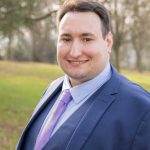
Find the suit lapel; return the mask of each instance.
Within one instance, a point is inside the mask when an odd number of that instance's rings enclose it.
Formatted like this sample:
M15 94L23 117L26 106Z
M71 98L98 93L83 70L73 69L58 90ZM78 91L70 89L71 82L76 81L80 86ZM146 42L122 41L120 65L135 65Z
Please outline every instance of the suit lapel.
M42 97L40 101L36 107L32 115L31 120L32 118L37 112L43 108L42 106L46 106L43 104L47 103L48 98L49 100L53 99L50 97L52 97L57 93L60 88L61 88L62 84L64 78L62 77L54 81L54 83L53 83L47 88Z
M44 107L49 101L50 100L54 99L53 98L54 95L55 97L55 94L61 90L63 78L64 77L57 79L54 84L53 82L47 89L45 93L41 99L40 103L38 104L33 113L29 121L29 122L23 131L18 144L16 149L19 150L21 149L21 147L23 140L24 136L26 132L27 131L34 120L38 115Z
M56 82L55 80L55 83L54 83L48 87L45 93L41 99L39 103L35 109L31 118L30 119L29 123L33 121L31 120L34 120L34 117L35 119L37 115L38 117L38 115L44 107L46 105L47 105L48 102L53 99L53 95L54 96L59 92L60 92L62 86L62 82L63 80L61 77L60 81L58 78Z
M112 68L112 76L110 80L93 94L90 99L93 99L93 101L90 106L88 110L86 112L84 116L81 120L73 134L67 146L66 150L72 150L81 149L97 124L97 122L99 122L104 114L109 108L114 101L116 97L117 93L120 83L120 78L117 72Z

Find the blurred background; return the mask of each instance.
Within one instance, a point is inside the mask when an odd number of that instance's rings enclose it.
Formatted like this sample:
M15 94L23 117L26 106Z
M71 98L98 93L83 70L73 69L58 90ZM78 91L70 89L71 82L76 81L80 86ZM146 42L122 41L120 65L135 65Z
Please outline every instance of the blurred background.
M0 0L0 60L30 61L56 63L56 41L57 37L55 20L56 12L63 0ZM111 20L112 28L112 32L114 36L114 43L112 57L112 62L119 70L122 68L135 69L141 71L146 70L150 70L150 41L149 43L150 35L150 4L149 0L101 0L100 2L104 4L110 11Z
M57 65L56 58L56 44L57 40L56 19L56 13L63 0L0 0L0 150L13 150L15 147L22 131L27 122L30 117L35 106L38 102L43 91L50 82L63 74L63 73ZM150 92L150 23L150 4L149 0L98 0L107 7L110 13L113 37L114 35L114 42L111 59L112 64L122 73L128 78L142 86Z

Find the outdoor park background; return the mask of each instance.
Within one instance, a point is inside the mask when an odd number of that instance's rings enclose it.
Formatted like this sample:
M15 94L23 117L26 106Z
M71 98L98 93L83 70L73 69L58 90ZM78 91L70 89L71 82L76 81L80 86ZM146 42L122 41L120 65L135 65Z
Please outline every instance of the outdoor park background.
M25 125L30 117L35 106L38 102L44 90L50 82L63 74L63 73L56 64L56 43L57 39L56 18L55 20L57 9L64 0L0 0L0 150L14 150L19 137ZM120 72L133 81L134 81L150 91L150 41L149 43L150 35L150 4L149 0L94 0L99 1L105 5L110 12L112 31L114 38L114 43L112 51L111 62Z

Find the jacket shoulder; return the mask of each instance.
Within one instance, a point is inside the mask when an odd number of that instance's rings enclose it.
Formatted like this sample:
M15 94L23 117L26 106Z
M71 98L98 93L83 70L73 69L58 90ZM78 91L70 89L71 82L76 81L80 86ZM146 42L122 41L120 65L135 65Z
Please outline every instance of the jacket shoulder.
M50 83L44 92L43 91L42 97L51 90L55 89L57 87L63 82L64 78L65 77L62 77L58 78Z
M121 77L121 82L119 90L120 96L121 94L123 98L124 97L127 101L128 98L130 101L133 101L137 103L140 102L142 105L142 103L150 107L150 93L138 84L135 83L129 80L125 77Z

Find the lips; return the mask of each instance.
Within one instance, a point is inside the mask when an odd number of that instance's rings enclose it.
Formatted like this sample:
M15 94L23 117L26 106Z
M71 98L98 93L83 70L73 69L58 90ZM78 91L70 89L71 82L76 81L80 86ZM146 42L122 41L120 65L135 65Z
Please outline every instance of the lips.
M87 60L67 60L68 62L74 65L84 64L85 63L89 61Z

